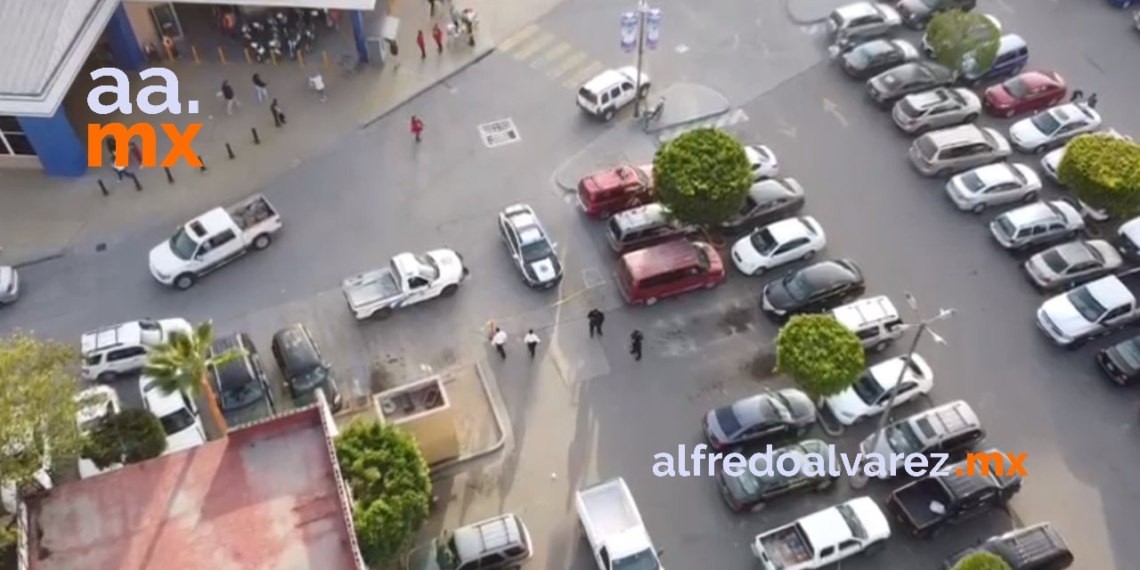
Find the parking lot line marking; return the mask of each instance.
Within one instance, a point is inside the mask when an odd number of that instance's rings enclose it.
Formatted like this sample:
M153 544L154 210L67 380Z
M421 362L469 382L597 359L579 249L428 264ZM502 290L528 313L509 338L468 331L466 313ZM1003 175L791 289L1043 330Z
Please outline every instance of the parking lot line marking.
M557 79L571 69L587 58L587 53L579 51L564 59L556 66L548 71L547 76L551 79Z
M541 49L553 42L555 38L553 34L545 33L544 34L526 44L513 54L516 61L523 61L528 59Z
M530 24L509 38L500 43L496 50L503 52L509 52L520 43L539 31L540 27L536 24Z
M604 66L595 60L585 67L580 69L563 82L563 86L567 88L576 88L579 84L583 83L586 79L600 71Z
M551 64L553 61L564 53L571 49L572 46L569 43L563 42L548 50L532 61L530 67L537 70L545 67Z

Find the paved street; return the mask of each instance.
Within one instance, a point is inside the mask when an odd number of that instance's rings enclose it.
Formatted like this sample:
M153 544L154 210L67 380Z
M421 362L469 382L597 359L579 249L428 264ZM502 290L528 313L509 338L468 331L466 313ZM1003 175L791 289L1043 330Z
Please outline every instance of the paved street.
M147 273L146 252L171 232L175 219L61 260L23 269L24 299L0 313L0 329L24 328L67 341L89 328L143 316L216 319L220 330L246 329L265 353L273 330L295 320L307 321L337 367L364 390L376 363L398 362L395 374L409 376L459 360L487 359L512 418L512 443L502 458L439 485L436 493L449 500L431 530L510 511L523 515L539 547L532 568L587 569L593 564L575 532L571 490L604 477L625 476L669 568L750 568L749 541L755 534L856 494L844 482L827 494L788 497L755 515L729 514L709 478L659 479L651 476L652 454L699 442L701 413L781 381L764 372L775 328L758 314L754 299L763 281L734 275L721 288L635 310L624 309L612 283L613 258L602 241L601 224L584 221L550 180L558 166L600 137L626 127L621 116L612 128L586 120L571 105L575 74L629 61L618 49L616 13L600 0L563 3L487 59L408 104L403 110L290 171L265 190L287 224L271 248L218 271L182 294L159 287ZM867 274L868 294L886 293L900 303L903 291L913 292L926 312L953 306L959 314L937 327L948 346L920 345L935 371L934 403L966 398L983 419L990 446L1029 454L1029 477L1010 514L996 512L922 543L900 535L874 557L843 562L843 568L929 569L952 551L1018 524L1053 521L1077 552L1077 568L1131 570L1140 556L1133 529L1140 528L1140 496L1129 476L1140 460L1134 394L1110 387L1096 372L1091 352L1122 334L1069 354L1049 346L1031 323L1041 298L1024 283L1015 259L995 246L982 219L952 209L939 182L919 178L905 161L906 139L883 113L867 104L861 87L828 64L816 28L789 23L784 5L736 2L695 6L666 0L662 47L647 59L656 84L696 82L721 91L750 118L730 127L749 142L765 142L779 155L783 175L799 178L807 193L806 212L816 216L829 234L827 257L851 257ZM1133 68L1136 36L1125 15L1097 2L1004 0L980 5L1030 42L1031 68L1055 69L1087 93L1098 92L1107 125L1140 136L1140 122L1126 102L1140 82ZM338 283L345 276L386 262L393 253L445 245L461 251L473 274L455 297L408 309L383 322L355 323L344 307ZM567 277L557 292L533 293L521 284L496 236L494 214L517 200L533 205L563 251ZM508 118L517 126L522 142L487 149L477 134L477 125ZM480 326L493 318L512 335L506 362L487 350ZM594 305L608 311L605 340L589 340L583 315ZM635 327L646 333L646 360L635 364L626 353L628 332ZM527 363L520 337L533 326L543 338L538 361ZM406 129L412 112L428 123L423 144L414 146ZM849 451L871 428L852 428L837 443ZM896 484L873 483L864 491L880 501ZM632 149L630 159L649 159L650 137ZM901 416L928 404L915 402L896 413Z

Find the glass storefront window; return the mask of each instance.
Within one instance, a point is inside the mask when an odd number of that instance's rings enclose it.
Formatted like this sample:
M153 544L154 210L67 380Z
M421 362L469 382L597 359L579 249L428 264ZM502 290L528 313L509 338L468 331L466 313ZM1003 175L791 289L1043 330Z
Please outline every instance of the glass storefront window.
M34 156L35 152L23 131L21 126L15 117L0 115L0 155L11 155Z

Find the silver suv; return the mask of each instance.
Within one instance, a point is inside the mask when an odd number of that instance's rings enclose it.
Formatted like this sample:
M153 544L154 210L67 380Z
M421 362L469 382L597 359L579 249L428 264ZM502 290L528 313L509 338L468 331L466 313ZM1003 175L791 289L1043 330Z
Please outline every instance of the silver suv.
M917 138L909 149L909 158L916 169L925 176L945 177L955 172L1003 160L1011 154L1010 144L1002 134L992 128L967 124L931 132Z
M860 452L865 456L873 452L883 456L887 468L878 476L883 480L896 475L905 455L943 453L953 456L971 447L984 439L986 434L977 415L965 401L959 400L920 412L885 427L874 450L870 448L876 434L870 435L860 443Z
M139 320L108 327L85 333L81 336L81 354L83 361L81 368L81 378L86 381L94 380L103 383L113 380L120 375L138 371L144 366L150 349L169 341L171 333L178 332L185 334L192 334L192 327L186 319L173 318L158 320Z
M413 549L407 556L404 567L408 570L434 570L445 569L468 570L498 570L517 569L532 555L533 549L530 534L520 518L512 514L503 514L494 518L458 528Z
M1084 228L1083 218L1075 206L1063 200L1056 200L1047 202L1036 202L1004 213L995 218L990 225L991 232L995 239L1003 248L1013 250L1022 250L1032 246L1064 239L1071 240Z
M980 98L967 88L947 88L943 87L906 96L895 104L892 113L892 118L900 130L910 134L918 134L932 129L973 122L979 115L981 108Z

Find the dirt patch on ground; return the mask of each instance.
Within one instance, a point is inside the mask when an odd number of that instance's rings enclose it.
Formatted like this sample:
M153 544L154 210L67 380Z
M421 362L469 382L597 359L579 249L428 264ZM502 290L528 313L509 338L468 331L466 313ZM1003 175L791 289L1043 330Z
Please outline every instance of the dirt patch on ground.
M777 375L775 371L776 361L776 355L773 347L762 347L745 363L745 369L749 376L758 381L766 380Z

